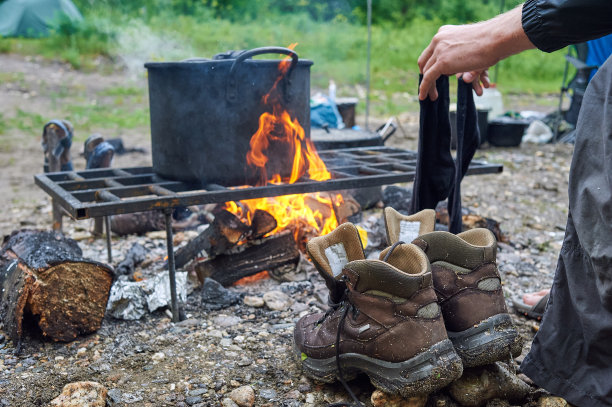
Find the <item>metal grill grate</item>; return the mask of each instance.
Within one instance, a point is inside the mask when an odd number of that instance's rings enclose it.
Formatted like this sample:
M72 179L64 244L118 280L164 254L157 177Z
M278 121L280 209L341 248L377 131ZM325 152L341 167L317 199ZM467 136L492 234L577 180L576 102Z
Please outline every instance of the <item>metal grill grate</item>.
M416 152L407 150L385 147L365 147L322 151L320 155L332 175L332 179L325 181L302 180L292 184L226 187L218 185L195 185L182 182L162 179L154 173L151 167L88 170L40 174L35 176L35 183L46 192L75 219L84 219L126 213L147 211L172 208L179 206L197 205L310 192L353 189L412 181L415 175L416 163ZM502 172L502 165L473 161L466 175Z

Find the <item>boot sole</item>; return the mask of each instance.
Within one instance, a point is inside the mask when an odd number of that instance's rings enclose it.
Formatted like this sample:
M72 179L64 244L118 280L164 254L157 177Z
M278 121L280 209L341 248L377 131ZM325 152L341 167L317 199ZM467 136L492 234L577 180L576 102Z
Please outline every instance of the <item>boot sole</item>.
M522 351L523 341L513 323L509 314L497 314L481 322L476 326L460 332L452 332L448 331L448 335L463 362L464 367L471 367L489 364L499 361L508 360L511 356L516 357L520 355Z
M389 394L399 394L404 397L410 397L421 394L428 394L445 386L461 376L463 369L463 365L450 340L446 339L434 345L426 351L406 361L394 363L385 361L354 353L347 353L340 355L340 362L345 380L351 380L360 372L367 374L375 387ZM305 374L313 379L329 383L335 382L338 373L335 357L324 359L303 358L300 350L294 347L295 355L301 363Z

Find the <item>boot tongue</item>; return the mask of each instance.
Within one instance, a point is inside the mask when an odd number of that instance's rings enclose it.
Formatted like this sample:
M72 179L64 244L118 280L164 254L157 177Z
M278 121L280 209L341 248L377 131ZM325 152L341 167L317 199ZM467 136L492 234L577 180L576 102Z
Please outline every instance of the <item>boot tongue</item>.
M433 232L435 227L435 211L431 209L426 209L412 215L403 215L390 207L384 209L384 218L387 236L387 243L391 245L399 241L410 243L419 236L428 233Z

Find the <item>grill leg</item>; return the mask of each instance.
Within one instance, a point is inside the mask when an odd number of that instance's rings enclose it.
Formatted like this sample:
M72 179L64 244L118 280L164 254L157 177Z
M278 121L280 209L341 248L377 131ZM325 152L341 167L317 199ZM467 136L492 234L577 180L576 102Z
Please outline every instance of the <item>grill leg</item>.
M171 219L172 210L167 208L164 212L165 216L166 232L167 242L168 262L170 286L172 317L172 321L176 323L180 321L176 289L175 270L175 263L173 247L173 237Z
M56 230L62 232L63 222L63 217L62 208L53 198L52 201L52 209L53 227L52 225L53 230Z
M108 262L112 264L112 257L111 236L111 222L110 215L104 217L106 233L106 240L107 246ZM98 218L96 218L97 222Z

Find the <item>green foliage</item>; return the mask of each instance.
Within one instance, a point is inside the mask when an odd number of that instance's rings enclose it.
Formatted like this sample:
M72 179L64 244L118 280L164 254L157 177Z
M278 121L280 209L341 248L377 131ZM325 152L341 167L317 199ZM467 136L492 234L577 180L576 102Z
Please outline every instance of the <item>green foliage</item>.
M7 129L7 123L2 113L0 113L0 135L4 135Z
M21 109L17 109L16 115L13 118L6 120L7 124L7 127L16 128L20 130L24 131L30 134L39 134L40 129L42 129L46 121L40 114L32 112L25 111Z
M78 68L94 68L92 61L101 55L113 60L132 58L138 70L146 60L178 60L195 56L211 57L218 52L272 45L286 46L297 41L297 51L301 58L314 60L310 78L313 89L325 89L331 78L340 86L339 96L363 95L366 73L367 28L365 24L366 0L298 0L291 2L283 0L108 0L75 0L85 17L82 23L61 22L48 39L0 39L0 49L61 59ZM371 80L373 110L377 114L386 115L417 107L416 94L418 79L417 58L441 25L460 23L489 18L500 11L498 0L432 0L428 2L413 0L373 0ZM564 64L562 51L552 54L531 51L503 60L498 69L498 84L502 92L554 92L558 90ZM117 120L108 112L90 106L74 112L83 125L94 128L100 121L109 120L132 128L147 120L137 115L142 113L118 112ZM139 89L113 89L101 96L113 99L116 105L131 104ZM507 0L507 10L519 0Z

